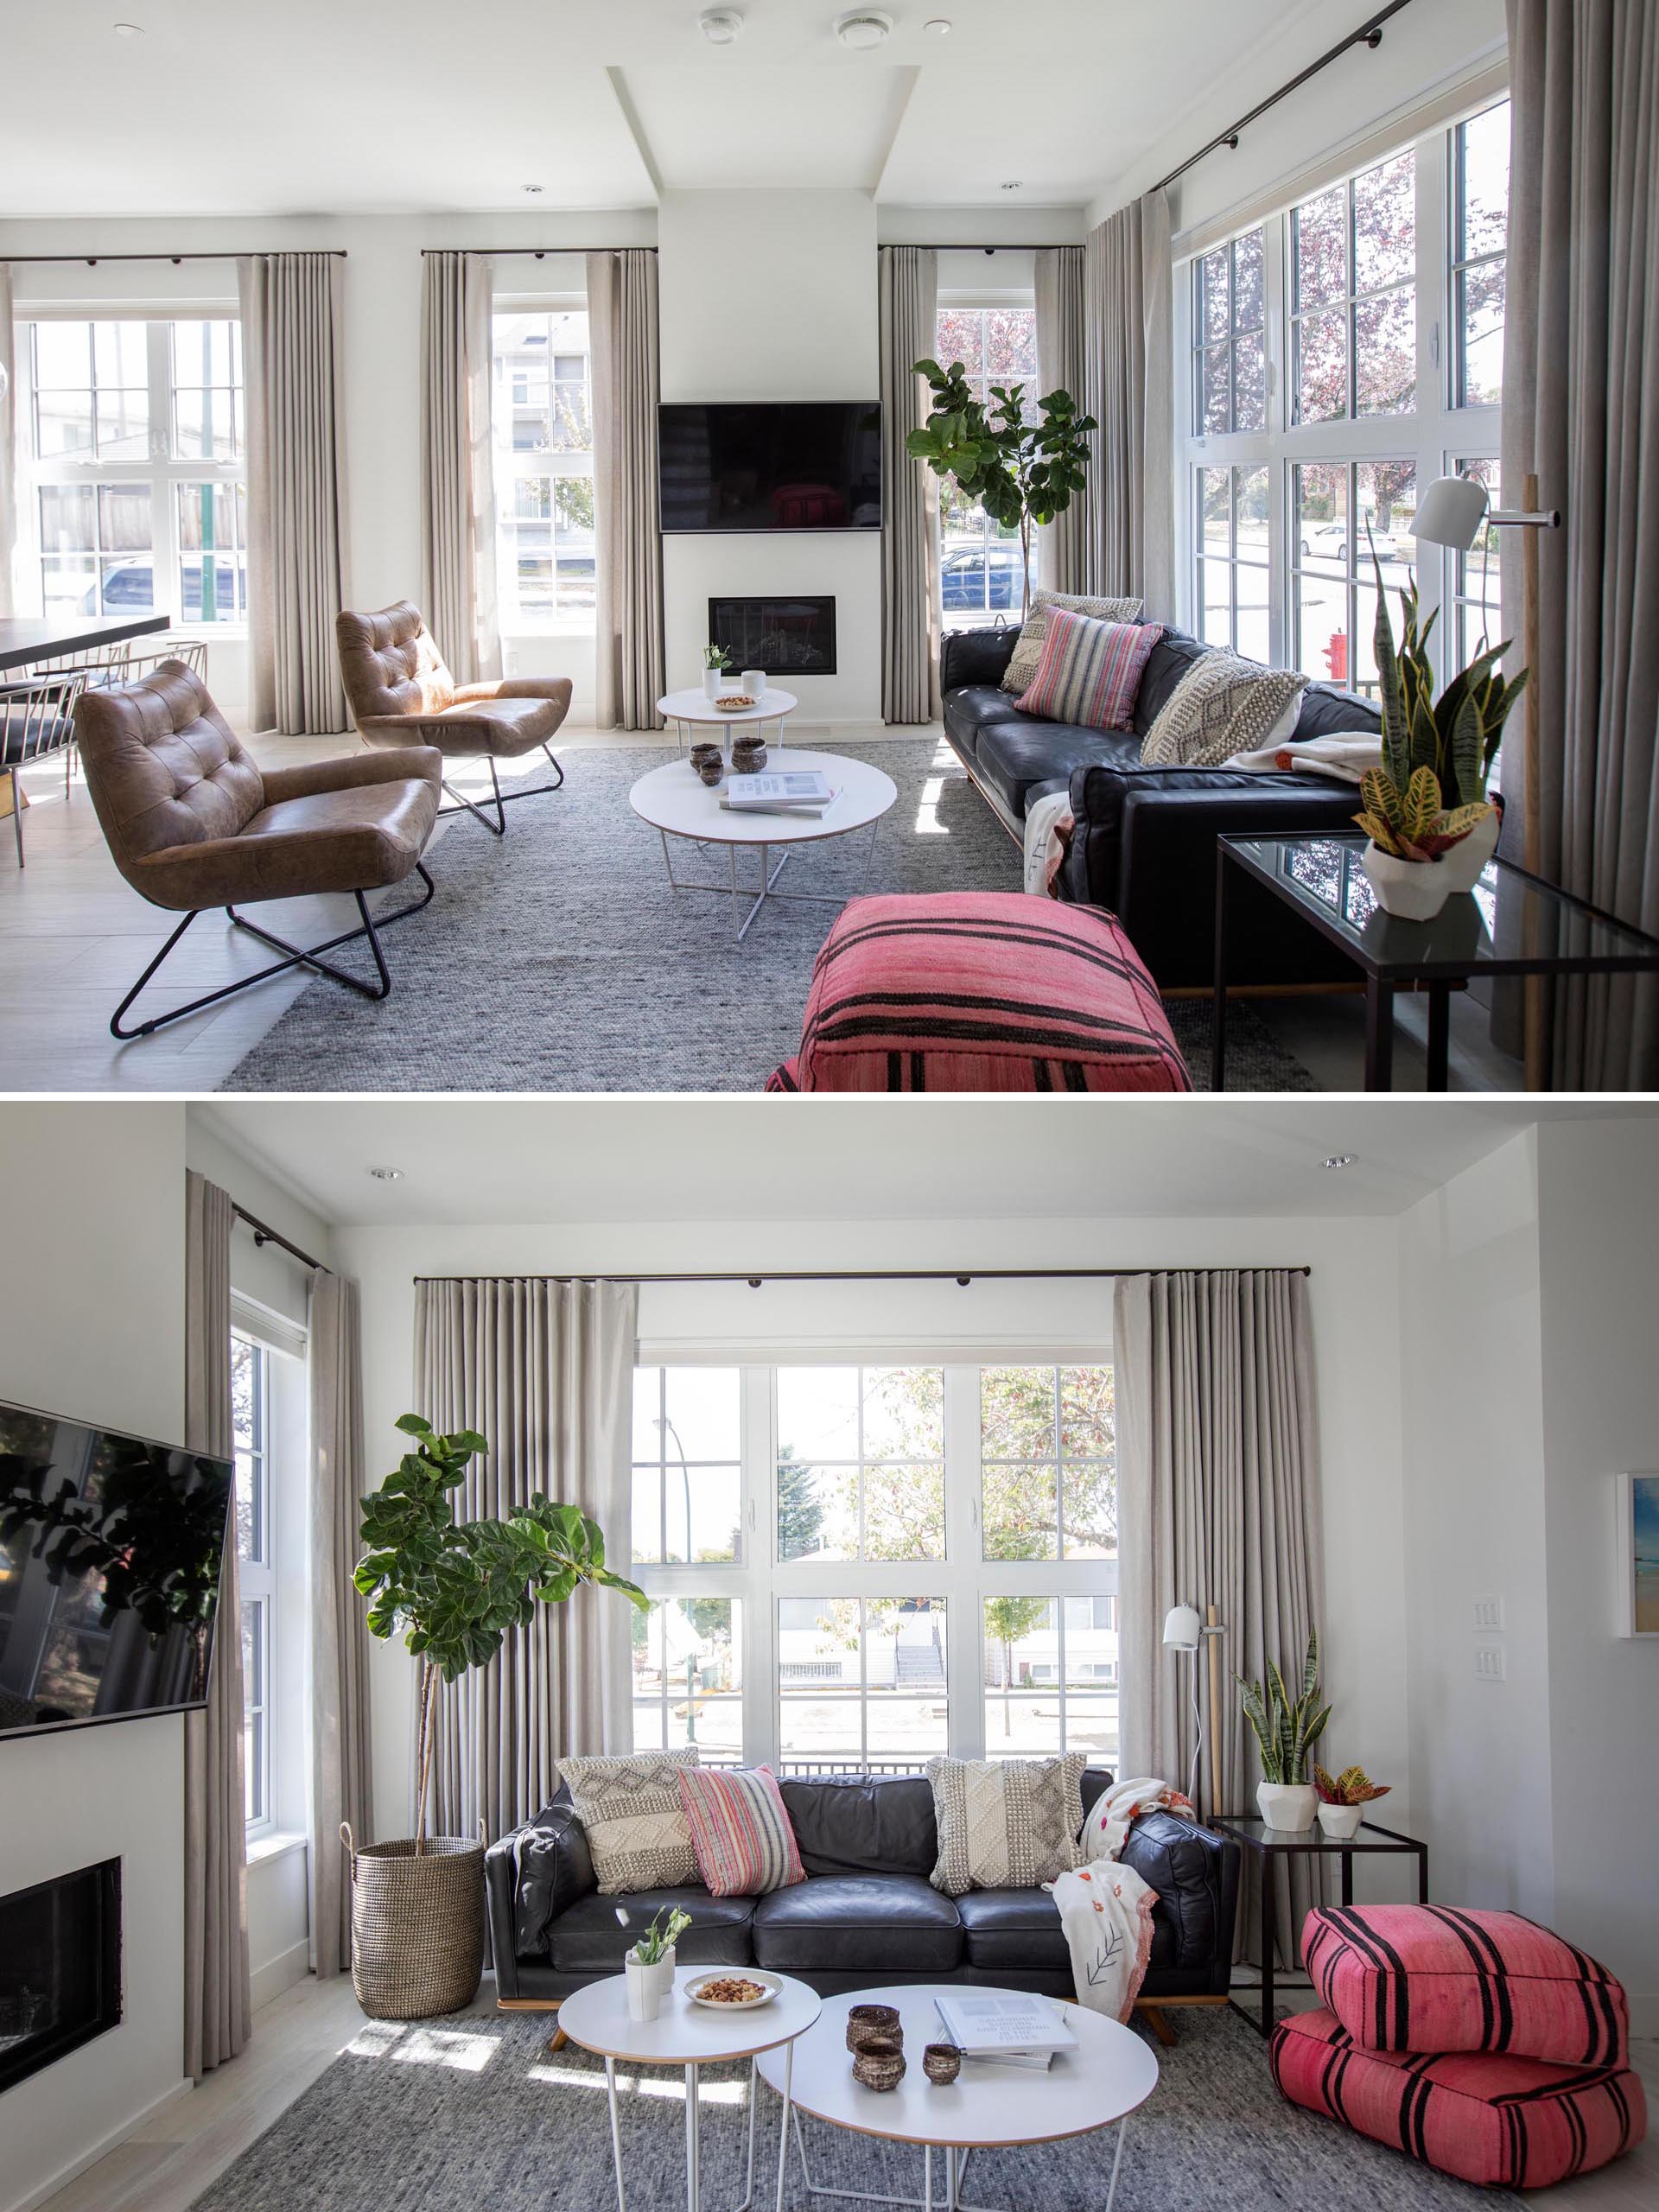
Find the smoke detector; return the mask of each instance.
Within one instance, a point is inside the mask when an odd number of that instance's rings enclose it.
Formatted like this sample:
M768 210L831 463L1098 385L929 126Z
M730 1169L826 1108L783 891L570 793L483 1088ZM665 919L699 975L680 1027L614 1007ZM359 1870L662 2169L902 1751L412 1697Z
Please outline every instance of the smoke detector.
M843 45L856 50L870 50L884 44L894 28L894 18L885 10L878 9L858 9L843 15L837 19L834 26L836 35Z
M710 43L721 46L735 43L744 27L744 18L741 11L729 8L715 8L705 11L698 17L698 27L705 39Z

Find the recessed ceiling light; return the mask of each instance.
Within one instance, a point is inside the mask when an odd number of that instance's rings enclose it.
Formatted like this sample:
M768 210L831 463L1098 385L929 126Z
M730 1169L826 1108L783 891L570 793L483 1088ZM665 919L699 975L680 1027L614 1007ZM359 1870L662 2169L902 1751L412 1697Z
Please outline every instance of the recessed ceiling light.
M1320 1164L1325 1170L1344 1170L1356 1164L1359 1156L1348 1153L1326 1156Z
M404 1172L395 1166L381 1165L370 1166L367 1170L368 1174L375 1179L385 1182L393 1182L403 1179Z
M941 37L948 35L952 29L951 20L940 17L927 20L924 25L925 33Z
M884 10L867 8L852 10L838 17L834 25L836 35L843 45L856 50L870 50L884 44L893 29L893 17Z
M113 29L116 35L124 38L138 37L144 35L143 27L125 22L114 24Z
M745 20L740 10L728 8L708 10L698 17L698 27L705 39L711 43L722 46L733 43L741 36Z

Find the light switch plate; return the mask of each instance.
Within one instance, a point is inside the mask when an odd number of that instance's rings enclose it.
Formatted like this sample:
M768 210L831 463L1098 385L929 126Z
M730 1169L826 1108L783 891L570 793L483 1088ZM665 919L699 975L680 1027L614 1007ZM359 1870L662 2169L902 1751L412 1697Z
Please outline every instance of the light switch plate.
M1496 1645L1482 1645L1475 1648L1475 1670L1477 1678L1484 1681L1502 1682L1506 1679L1503 1647Z
M1490 1633L1503 1633L1505 1628L1504 1603L1502 1596L1478 1597L1473 1602L1472 1626L1477 1632Z

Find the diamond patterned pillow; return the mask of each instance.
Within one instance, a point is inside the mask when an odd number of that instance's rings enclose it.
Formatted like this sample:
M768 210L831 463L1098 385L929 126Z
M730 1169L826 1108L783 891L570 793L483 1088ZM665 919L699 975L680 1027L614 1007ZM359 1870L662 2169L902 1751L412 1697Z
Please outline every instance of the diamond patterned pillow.
M1141 761L1152 765L1218 766L1236 754L1287 739L1294 728L1309 678L1298 672L1270 669L1220 651L1205 652L1186 671L1153 723L1143 742Z
M559 1766L586 1834L600 1893L613 1894L696 1884L700 1878L679 1789L680 1772L699 1764L695 1746L674 1751L607 1758L578 1758L562 1760Z
M939 1855L930 1878L934 1887L954 1897L976 1888L1035 1888L1081 1863L1077 1838L1084 1821L1079 1785L1087 1755L1077 1752L1052 1759L980 1761L935 1758L925 1768L934 1795Z
M1001 683L1003 691L1017 696L1028 690L1040 662L1047 630L1046 609L1055 607L1082 614L1097 621L1131 622L1141 614L1143 601L1139 597L1094 598L1038 591L1032 595L1028 614Z

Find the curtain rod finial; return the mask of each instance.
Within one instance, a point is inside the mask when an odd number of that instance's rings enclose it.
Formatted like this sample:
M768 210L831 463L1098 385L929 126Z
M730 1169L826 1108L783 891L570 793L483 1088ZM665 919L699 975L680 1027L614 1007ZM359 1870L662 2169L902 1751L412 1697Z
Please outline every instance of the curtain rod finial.
M955 1279L958 1287L969 1287L972 1280L971 1276L965 1274L959 1274Z
M1382 44L1383 34L1381 26L1373 26L1366 35L1365 42L1369 49L1375 51Z
M762 1287L762 1278L756 1276L752 1276L747 1279L747 1287L753 1289L757 1289Z

